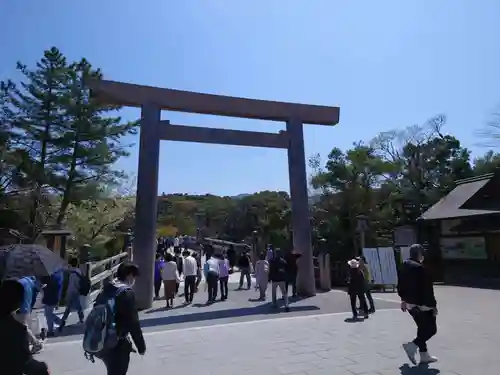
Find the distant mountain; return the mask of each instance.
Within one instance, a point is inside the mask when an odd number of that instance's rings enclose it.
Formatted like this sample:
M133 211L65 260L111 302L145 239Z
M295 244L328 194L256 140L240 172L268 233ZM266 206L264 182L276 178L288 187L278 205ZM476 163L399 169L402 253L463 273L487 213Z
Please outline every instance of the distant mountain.
M230 197L236 199L240 199L253 195L251 194L239 194L235 196Z
M310 196L309 197L309 203L312 204L317 203L319 200L321 196L322 195L318 193ZM251 194L239 194L235 196L233 196L230 198L237 199L242 199L246 197L253 195Z

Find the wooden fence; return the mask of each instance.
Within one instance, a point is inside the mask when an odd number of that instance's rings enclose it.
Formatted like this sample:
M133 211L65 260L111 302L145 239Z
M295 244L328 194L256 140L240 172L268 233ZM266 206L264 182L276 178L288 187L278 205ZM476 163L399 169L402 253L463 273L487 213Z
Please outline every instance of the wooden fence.
M82 272L90 279L91 285L91 291L88 300L90 302L94 301L102 287L114 277L119 266L128 258L128 252L124 252L103 260L95 262L87 262L82 265Z

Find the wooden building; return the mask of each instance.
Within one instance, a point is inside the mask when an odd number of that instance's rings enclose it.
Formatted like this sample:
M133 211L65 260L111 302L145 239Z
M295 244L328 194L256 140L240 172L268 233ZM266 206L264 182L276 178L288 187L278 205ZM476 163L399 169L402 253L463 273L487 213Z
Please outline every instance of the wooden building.
M457 181L456 186L450 193L430 208L420 217L419 228L423 238L427 241L429 246L428 261L442 278L446 281L474 284L485 283L497 283L500 279L500 169L494 173Z

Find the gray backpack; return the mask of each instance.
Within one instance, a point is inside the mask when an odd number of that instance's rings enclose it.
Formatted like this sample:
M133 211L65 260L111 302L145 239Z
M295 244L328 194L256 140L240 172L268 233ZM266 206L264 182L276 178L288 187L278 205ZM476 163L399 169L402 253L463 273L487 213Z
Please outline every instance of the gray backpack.
M107 351L113 348L117 345L119 338L116 333L115 316L115 304L116 298L120 293L129 289L129 286L123 285L116 285L113 295L105 295L103 291L99 295L93 308L85 321L85 327L83 341L83 348L86 358L94 362L94 357L101 357Z

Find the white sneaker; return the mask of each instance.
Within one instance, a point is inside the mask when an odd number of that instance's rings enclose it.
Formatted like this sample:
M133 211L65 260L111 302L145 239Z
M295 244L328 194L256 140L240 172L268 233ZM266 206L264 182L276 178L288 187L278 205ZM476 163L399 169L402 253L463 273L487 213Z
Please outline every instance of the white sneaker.
M420 363L423 364L427 364L437 362L438 360L437 358L430 355L429 354L428 352L421 352L420 355Z
M417 345L412 342L409 342L402 345L402 346L406 353L410 361L415 365L417 365L416 355L418 350L418 349Z

